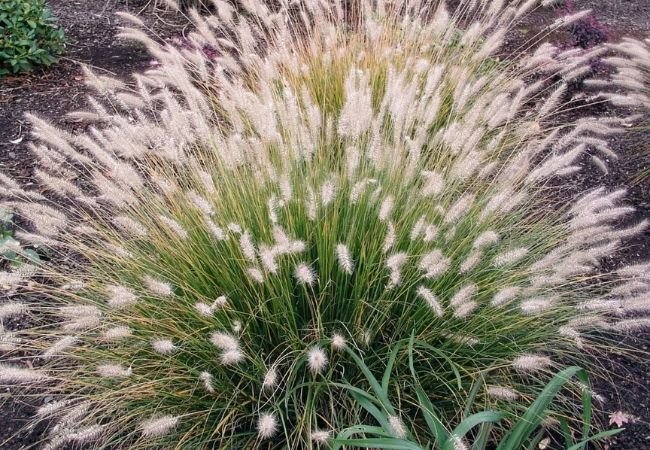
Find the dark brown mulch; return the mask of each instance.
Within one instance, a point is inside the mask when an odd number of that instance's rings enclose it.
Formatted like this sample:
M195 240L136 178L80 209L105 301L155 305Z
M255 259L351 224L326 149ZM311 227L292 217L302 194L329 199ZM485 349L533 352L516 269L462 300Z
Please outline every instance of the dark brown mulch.
M23 116L25 112L33 112L69 130L81 129L84 125L65 119L65 113L84 107L89 90L84 85L79 63L87 64L100 72L125 77L135 71L145 70L150 65L150 58L144 49L114 38L119 22L113 12L121 10L144 11L141 17L161 38L179 33L186 21L174 14L153 15L151 9L143 9L150 0L49 0L49 4L67 34L67 55L54 67L25 75L0 78L0 171L28 181L32 170L33 161L25 144L29 139L29 125ZM598 359L598 363L603 369L594 389L607 400L603 407L607 412L622 411L638 418L635 422L626 426L626 430L606 445L611 450L650 450L650 375L642 359L612 353ZM623 36L650 37L650 0L567 0L569 7L574 3L576 9L591 8L594 12L592 20L554 38L567 45L589 46L605 38L615 42ZM643 183L633 183L640 170L649 169L650 160L640 152L643 145L650 151L650 133L639 131L612 138L612 145L621 157L618 163L612 165L612 172L607 178L593 172L588 177L572 180L577 184L605 184L612 188L624 186L628 189L628 201L638 209L633 221L650 217L650 188L648 179ZM0 449L17 450L38 440L38 432L9 443L3 443L25 425L32 410L31 406L17 401L0 408ZM515 51L537 34L542 24L548 23L567 10L566 6L556 10L538 11L526 20L506 45L506 50ZM626 243L626 248L611 265L650 259L650 231ZM650 335L645 334L625 338L624 344L647 353L650 349ZM616 114L611 109L601 106L601 114ZM22 138L21 143L11 143Z

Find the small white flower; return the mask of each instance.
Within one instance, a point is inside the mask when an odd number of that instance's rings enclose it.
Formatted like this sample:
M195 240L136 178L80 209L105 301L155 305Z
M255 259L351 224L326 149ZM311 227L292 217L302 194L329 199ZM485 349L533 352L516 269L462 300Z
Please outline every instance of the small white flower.
M259 437L263 439L267 439L273 436L277 431L278 426L276 418L274 414L269 413L264 413L259 417L257 425L258 433Z
M328 359L324 351L320 347L314 346L308 351L307 356L307 360L310 371L315 374L320 373L326 368L328 363Z

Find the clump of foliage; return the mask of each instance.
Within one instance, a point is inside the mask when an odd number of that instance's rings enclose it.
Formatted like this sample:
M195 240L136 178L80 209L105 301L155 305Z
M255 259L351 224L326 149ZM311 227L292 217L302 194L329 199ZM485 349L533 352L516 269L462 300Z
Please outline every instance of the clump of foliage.
M448 450L481 450L492 448L499 450L512 450L548 448L551 441L548 430L550 414L554 401L561 391L569 387L572 378L578 378L582 387L581 397L582 429L576 432L570 428L566 417L559 418L562 437L565 450L583 450L587 444L620 433L620 429L606 430L590 436L593 410L588 374L578 367L567 367L552 378L531 404L517 415L503 411L481 410L476 405L478 392L483 389L496 389L485 385L483 378L479 377L470 391L464 408L459 413L460 419L452 431L440 417L436 408L423 388L419 376L413 367L415 343L412 338L408 343L409 370L412 376L410 383L397 386L402 398L413 397L410 403L416 407L415 413L423 418L417 426L411 421L405 422L399 409L394 406L387 395L392 383L391 372L397 352L393 351L380 381L353 350L346 350L357 363L366 377L370 388L367 392L345 382L342 386L377 423L354 425L342 430L334 437L325 432L320 432L324 442L330 439L332 450L344 448L374 448L410 450L437 449Z
M606 42L609 34L605 26L592 14L591 14L572 24L569 28L569 32L572 38L572 44L587 49ZM575 13L575 2L572 0L566 2L566 13L571 14Z
M546 43L509 65L492 57L515 22L532 8L536 2L462 1L453 14L440 2L413 0L402 4L364 1L351 11L342 2L282 1L274 13L259 1L247 0L240 15L229 2L215 1L216 15L203 18L196 14L191 46L159 45L138 27L121 33L146 45L161 64L129 84L87 71L88 82L99 93L77 117L98 122L85 133L73 136L33 116L40 190L28 190L7 177L0 178L4 204L32 226L16 233L21 242L36 243L67 259L66 267L45 261L37 266L34 280L19 272L2 273L16 288L46 295L47 305L27 305L18 298L0 306L0 318L24 314L39 315L41 326L19 331L16 350L35 354L34 367L0 364L0 380L57 399L40 407L34 419L52 422L46 449L80 442L99 448L313 448L341 429L374 419L346 394L345 382L365 390L369 379L347 348L362 352L364 365L377 374L391 361L396 387L409 382L412 367L443 421L453 426L476 379L484 376L486 388L477 393L484 404L519 413L563 362L581 359L580 350L598 347L602 329L614 333L648 327L647 263L606 271L599 263L647 224L617 228L633 209L619 204L625 192L595 189L563 202L553 200L565 176L605 163L600 158L611 153L604 138L621 130L620 118L585 118L558 127L554 116L566 107L567 84L588 75L595 52L564 51ZM396 409L409 409L398 390L388 389L385 394ZM568 395L554 415L570 414L576 403ZM578 13L549 25L557 29L585 16ZM396 344L412 339L416 343L412 358ZM408 426L418 426L419 416L402 415ZM202 50L208 44L219 56L209 59ZM139 18L122 15L139 27Z
M49 66L57 61L57 56L63 52L64 46L64 35L62 30L56 26L50 13L43 0L3 0L0 4L0 75L28 71L38 66Z

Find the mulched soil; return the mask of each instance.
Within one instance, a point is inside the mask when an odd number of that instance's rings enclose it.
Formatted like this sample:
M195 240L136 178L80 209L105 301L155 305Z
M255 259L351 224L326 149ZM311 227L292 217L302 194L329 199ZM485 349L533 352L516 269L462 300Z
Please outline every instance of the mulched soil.
M65 113L84 107L89 90L84 84L79 63L87 64L97 71L126 78L132 72L147 70L152 60L143 48L114 38L120 20L113 14L121 9L137 13L163 39L183 32L186 21L173 13L154 13L147 5L150 0L48 0L50 6L67 35L67 53L57 66L24 75L0 78L0 171L29 182L34 163L25 144L29 141L29 125L24 116L24 112L32 112L70 131L81 130L85 125L66 119ZM610 450L650 450L650 375L644 361L650 348L650 333L626 337L622 343L646 354L634 358L617 352L598 357L597 363L603 373L591 373L600 377L595 383L595 390L605 398L603 419L607 420L606 413L620 410L637 418L625 431L608 442L605 447ZM530 16L508 40L505 51L514 51L537 34L541 27L574 6L577 10L590 8L594 11L593 18L572 30L552 38L568 46L575 45L588 46L604 39L617 42L622 36L650 37L650 0L567 0L568 7L539 11ZM612 188L627 187L628 201L638 209L631 221L650 218L650 180L637 182L638 171L650 168L650 132L632 131L613 138L611 144L620 157L608 176L592 173L572 181L577 184L605 184ZM14 401L0 407L0 449L17 450L38 440L38 431L10 443L3 443L24 426L31 411L31 406ZM614 265L650 259L650 231L628 241L623 252L607 264ZM598 113L612 115L620 112L600 105Z

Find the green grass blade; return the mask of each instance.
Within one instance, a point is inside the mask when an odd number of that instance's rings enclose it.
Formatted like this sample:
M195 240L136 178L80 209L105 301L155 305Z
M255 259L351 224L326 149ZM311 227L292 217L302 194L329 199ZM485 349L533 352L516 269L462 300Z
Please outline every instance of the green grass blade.
M559 420L560 426L560 430L564 439L565 444L565 448L569 448L575 444L569 424L567 418L561 417L557 420Z
M448 433L444 425L437 415L434 407L426 393L422 387L415 372L413 358L413 337L410 338L409 345L409 367L413 378L414 386L420 407L430 431L433 435L436 444L440 444L446 441L448 437Z
M586 441L589 437L592 420L592 392L590 386L590 381L587 373L580 373L580 371L577 375L585 386L582 393L583 410L582 439L584 444L578 448L583 450Z
M382 390L387 397L391 373L398 353L401 347L401 343L397 343L393 348L390 355L387 365L382 378Z
M379 436L388 437L388 435L383 428L371 426L361 425L346 428L337 434L336 438L335 438L330 441L330 450L336 450L340 449L348 439L356 434L363 434Z
M459 438L463 438L471 429L478 425L486 423L495 423L500 421L508 415L504 412L484 411L472 415L466 418L453 430L451 434ZM442 450L454 450L454 442L448 438L442 446Z
M496 450L514 449L518 449L522 447L527 439L538 426L545 415L545 412L552 401L557 394L571 378L580 372L584 372L584 370L578 367L572 366L561 371L548 383L540 394L533 403L526 411L522 418L518 421L511 431L502 441L499 445Z
M625 429L619 428L620 429L607 430L596 434L566 449L569 450L578 450L583 448L586 444L609 437L613 436L619 433Z
M487 446L488 440L491 432L494 427L493 423L486 422L488 423L483 423L480 427L479 432L471 448L473 450L485 450Z
M423 450L421 447L414 443L409 441L393 438L369 438L365 439L352 439L336 440L336 443L340 445L346 445L359 448L386 449L397 450Z
M367 366L359 356L354 353L350 348L346 348L347 354L351 356L368 381L377 398L379 401L389 414L395 414L394 410L389 400L382 387L378 381Z
M482 373L481 375L480 373L478 379L474 383L470 391L464 408L462 417L463 419L469 415L477 395L480 388L483 384L484 381Z

